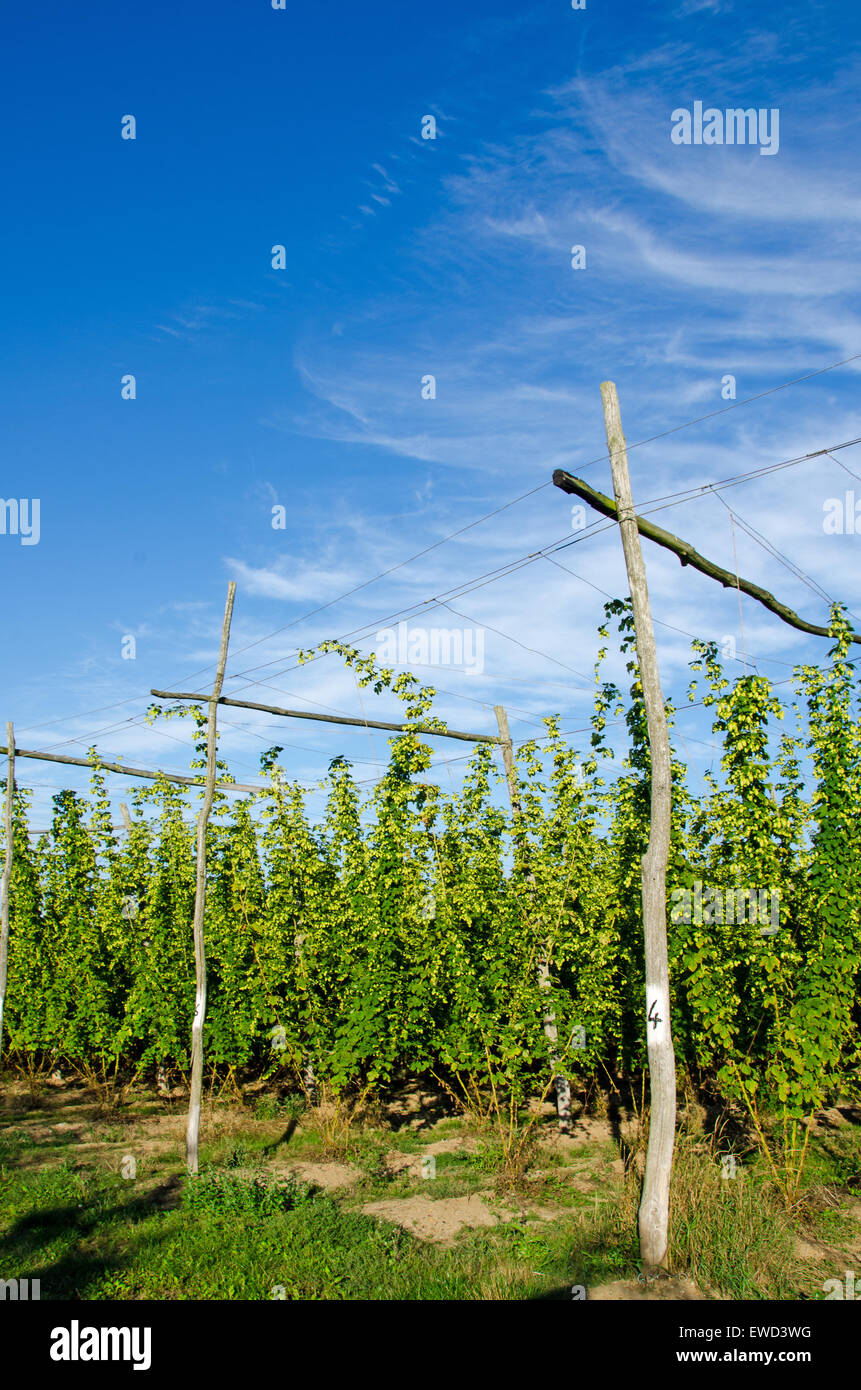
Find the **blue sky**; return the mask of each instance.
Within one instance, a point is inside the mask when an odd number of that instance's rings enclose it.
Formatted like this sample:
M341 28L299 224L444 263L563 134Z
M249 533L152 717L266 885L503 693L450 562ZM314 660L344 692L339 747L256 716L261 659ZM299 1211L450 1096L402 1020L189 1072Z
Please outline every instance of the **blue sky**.
M631 451L631 476L639 503L861 436L859 360L729 411L721 381L736 377L737 402L860 353L859 11L849 0L747 4L731 0L497 4L270 5L269 0L117 6L94 0L82 11L50 1L7 18L7 70L0 99L5 140L3 498L40 499L39 544L0 534L5 626L2 719L14 718L20 746L83 755L88 744L146 766L187 771L188 741L181 725L144 726L150 687L203 688L212 677L227 580L238 581L227 693L264 702L362 715L356 684L332 657L296 671L295 647L354 632L369 651L385 619L573 534L570 499L546 483L560 466L611 492L598 385L616 380L629 445L718 411L723 413ZM431 606L410 624L483 629L484 671L414 669L440 687L439 711L455 727L493 733L493 703L507 704L516 739L556 710L572 730L586 724L603 594L626 593L618 532L608 527L558 556L580 579L540 560L451 601L464 618ZM828 594L861 613L858 535L824 532L824 502L861 487L834 459L861 475L860 446L734 487L725 502ZM737 598L652 548L646 551L666 693L681 700L688 685L689 633L742 643ZM357 777L378 776L387 737L232 712L223 719L223 749L238 780L253 780L260 750L277 741L290 774L313 783L336 751L355 758ZM699 100L707 107L779 110L779 147L673 144L670 114ZM795 661L825 659L828 643L802 636L745 599L744 650L762 672L784 680ZM737 568L816 623L827 618L828 602L736 525ZM733 569L731 514L715 494L663 510L656 519ZM51 792L87 776L28 761L19 780L39 789L32 824L46 825ZM694 711L678 719L697 775L713 759L707 723ZM530 496L442 545L443 538L534 488ZM432 545L429 553L343 600L340 596ZM368 717L392 718L393 701L363 694ZM438 741L440 759L462 759L463 746ZM456 783L464 762L439 769L444 787ZM121 378L132 373L137 398L121 399ZM572 269L571 246L585 246L586 267ZM136 139L121 139L121 120L135 116ZM286 269L272 269L271 249L286 247ZM435 117L437 139L421 138L426 115ZM135 636L135 660L122 659L124 636ZM421 398L425 376L436 377L436 398ZM272 529L274 505L285 507L285 529Z

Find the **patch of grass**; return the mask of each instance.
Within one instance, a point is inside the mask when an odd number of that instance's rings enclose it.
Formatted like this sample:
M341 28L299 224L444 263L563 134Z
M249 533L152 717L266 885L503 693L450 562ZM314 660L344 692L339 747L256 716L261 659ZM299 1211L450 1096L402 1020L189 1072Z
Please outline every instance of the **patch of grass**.
M258 1098L254 1103L253 1112L255 1119L264 1120L272 1120L280 1117L283 1112L279 1101L276 1096L266 1095Z
M20 1129L8 1129L0 1133L0 1168L13 1163L22 1156L27 1142L27 1135Z
M259 1169L265 1160L267 1148L271 1147L265 1136L250 1131L239 1137L235 1130L225 1134L221 1139L206 1146L206 1158L209 1164L231 1169Z
M838 1208L829 1207L816 1214L813 1223L817 1236L828 1241L832 1245L838 1246L845 1240L848 1244L856 1234L856 1225L848 1213Z
M492 1176L498 1174L504 1163L505 1157L502 1144L498 1140L491 1138L484 1138L479 1143L476 1149L468 1155L467 1160L470 1166L475 1172L484 1176Z
M442 1139L460 1137L467 1131L468 1126L463 1116L450 1116L439 1119L433 1128L433 1139Z
M811 1139L807 1159L807 1184L811 1185L816 1183L848 1189L852 1191L861 1191L861 1133L858 1126L845 1126L830 1132L817 1134Z
M526 1282L527 1292L522 1296L533 1299L571 1300L573 1286L591 1287L619 1279L636 1279L639 1259L636 1231L636 1207L638 1196L632 1183L630 1192L618 1192L604 1205L593 1204L582 1211L561 1213L558 1220L547 1222L519 1219L473 1235L470 1241L494 1251L494 1271L484 1282L484 1296L489 1298L506 1297L499 1292L499 1279L512 1278Z
M481 1184L477 1183L474 1175L468 1174L451 1173L439 1175L434 1179L429 1180L419 1179L413 1181L412 1190L418 1192L432 1200L458 1197L470 1195L478 1190Z
M310 1199L310 1186L291 1181L277 1186L258 1177L248 1178L232 1171L210 1168L187 1180L183 1193L183 1203L186 1210L199 1216L249 1215L268 1216L294 1208Z
M470 1154L464 1150L456 1150L454 1151L444 1151L433 1156L435 1160L435 1170L438 1176L442 1173L452 1176L458 1173L465 1175L471 1174L474 1170L470 1162Z
M670 1241L671 1266L686 1270L704 1290L712 1288L734 1299L788 1299L798 1295L797 1281L793 1278L795 1233L793 1223L772 1184L753 1168L737 1167L735 1178L725 1179L713 1155L681 1137L677 1149L673 1172Z
M58 1167L35 1178L4 1183L2 1191L5 1277L40 1277L43 1299L326 1299L421 1300L481 1298L487 1281L495 1276L493 1251L441 1250L423 1245L400 1229L355 1212L343 1211L329 1196L271 1190L266 1198L255 1185L223 1170L209 1186L200 1179L177 1208L163 1212L128 1190L131 1185ZM531 1285L522 1271L510 1270L500 1282L506 1297L525 1297Z
M570 1172L568 1174L550 1173L530 1180L530 1185L536 1197L544 1203L551 1203L567 1209L591 1209L595 1206L596 1196L603 1196L598 1189L584 1191L573 1183L572 1179L575 1175Z
M606 1203L600 1204L592 1198L590 1206L577 1213L573 1234L567 1238L568 1284L587 1287L621 1279L635 1279L639 1270L639 1249L637 1229L637 1211L639 1200L639 1182L629 1175L622 1186Z
M388 1141L388 1136L384 1133L374 1130L365 1129L356 1135L351 1150L351 1160L370 1176L377 1179L383 1179L388 1171L386 1152L393 1147Z
M502 1226L498 1240L499 1246L518 1262L535 1268L536 1271L545 1272L549 1266L559 1263L560 1258L560 1234L551 1227L542 1226L537 1223L526 1224L518 1222L510 1222ZM567 1263L563 1271L567 1276Z
M256 1098L253 1104L253 1113L256 1120L273 1120L277 1119L298 1120L308 1109L305 1098L291 1093L282 1097L267 1093Z

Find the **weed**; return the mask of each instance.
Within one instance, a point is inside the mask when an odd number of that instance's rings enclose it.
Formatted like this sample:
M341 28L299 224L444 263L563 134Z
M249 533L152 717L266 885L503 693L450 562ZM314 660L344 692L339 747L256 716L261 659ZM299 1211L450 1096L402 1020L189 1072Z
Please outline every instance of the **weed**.
M246 1215L267 1216L290 1210L310 1200L310 1187L292 1181L278 1186L267 1183L259 1177L247 1178L231 1172L208 1168L196 1177L188 1178L183 1194L183 1201L186 1210L196 1215Z
M794 1255L794 1233L785 1204L784 1193L755 1172L737 1164L734 1177L725 1177L711 1152L703 1153L694 1142L682 1136L677 1145L673 1174L670 1233L670 1254L673 1267L686 1269L701 1286L715 1288L732 1297L742 1299L792 1297L791 1269Z

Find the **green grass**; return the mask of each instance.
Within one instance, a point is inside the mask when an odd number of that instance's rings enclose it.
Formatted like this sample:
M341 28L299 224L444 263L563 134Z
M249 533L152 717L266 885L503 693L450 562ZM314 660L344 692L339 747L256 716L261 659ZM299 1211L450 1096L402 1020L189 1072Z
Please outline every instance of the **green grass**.
M63 1131L36 1141L26 1127L49 1118L35 1107L19 1114L0 1138L0 1277L39 1278L44 1299L307 1299L394 1300L571 1298L571 1287L638 1277L636 1174L621 1179L608 1168L619 1150L605 1139L568 1153L536 1153L540 1176L527 1175L519 1214L494 1227L463 1231L450 1248L428 1244L359 1210L369 1200L420 1195L433 1200L493 1190L500 1155L482 1135L476 1152L461 1149L436 1155L436 1178L427 1181L415 1173L391 1174L386 1153L421 1154L434 1139L475 1132L456 1118L419 1132L368 1125L356 1131L347 1160L362 1169L360 1182L331 1196L282 1176L286 1161L322 1158L320 1134L295 1126L293 1106L213 1109L201 1176L191 1181L180 1175L181 1137L166 1144L135 1124L166 1113L152 1105L119 1121L94 1123L83 1101L55 1110L82 1140L99 1140L110 1148L70 1151L70 1135ZM671 1257L674 1270L693 1277L706 1293L733 1299L819 1298L822 1275L795 1255L796 1234L819 1237L837 1250L857 1239L857 1225L844 1209L861 1182L861 1135L856 1124L818 1133L811 1142L803 1208L789 1214L781 1207L760 1157L749 1153L735 1180L726 1181L704 1135L685 1132L679 1136L673 1186ZM120 1177L120 1156L138 1149L136 1180ZM534 1220L529 1202L556 1212L554 1220ZM510 1217L518 1199L500 1194Z
M186 1180L183 1192L183 1203L187 1211L201 1218L241 1215L253 1217L267 1217L296 1209L311 1200L311 1187L291 1181L281 1184L268 1183L261 1177L246 1178L229 1168L224 1172L208 1166L195 1178Z
M849 1126L819 1135L810 1146L806 1168L807 1184L818 1183L849 1188L861 1195L861 1140L856 1127Z
M221 1161L206 1163L199 1179L165 1182L153 1164L140 1160L136 1182L127 1182L114 1173L86 1171L59 1155L38 1171L29 1170L20 1135L6 1139L0 1152L0 1236L4 1251L4 1277L40 1278L43 1299L305 1299L412 1300L568 1297L578 1272L573 1252L579 1236L561 1225L514 1221L489 1230L465 1231L453 1247L444 1249L420 1242L395 1225L375 1220L299 1183L268 1183L256 1167L254 1138L225 1138L210 1146ZM435 1180L399 1179L386 1185L387 1196L419 1191L428 1196L458 1195L486 1184L461 1153L437 1155L439 1176ZM156 1206L160 1195L172 1203L166 1211Z
M671 1252L675 1262L689 1269L694 1279L730 1298L786 1300L819 1296L813 1273L796 1255L796 1238L803 1234L839 1244L840 1236L848 1237L854 1225L845 1213L823 1203L823 1190L857 1189L861 1140L855 1127L813 1136L809 1148L800 1201L794 1211L788 1211L776 1191L761 1155L752 1154L747 1162L739 1165L735 1179L724 1180L714 1156L699 1151L689 1137L679 1137L673 1174L673 1210Z
M183 1200L173 1210L161 1211L129 1184L106 1176L85 1176L65 1163L32 1177L0 1173L5 1277L40 1278L43 1299L344 1299L375 1300L484 1298L498 1262L491 1243L445 1251L421 1244L399 1228L341 1208L330 1198L293 1184L282 1189L238 1176L225 1168L186 1182ZM504 1281L507 1297L526 1298L534 1291L529 1273L513 1270Z

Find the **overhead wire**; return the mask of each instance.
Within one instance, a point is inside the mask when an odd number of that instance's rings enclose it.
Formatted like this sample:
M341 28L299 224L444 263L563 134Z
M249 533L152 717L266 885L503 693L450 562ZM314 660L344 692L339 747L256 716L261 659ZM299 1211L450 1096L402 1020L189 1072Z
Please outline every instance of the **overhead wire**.
M234 651L230 656L234 657L253 648L342 601L426 554L512 506L541 491L550 484L545 482L523 493L467 524L454 530L435 542L342 594L293 620L289 623ZM816 370L735 402L718 410L690 420L654 435L627 445L628 452L714 418L783 390L817 377L861 359L861 352ZM23 727L25 732L116 708L146 697L142 694L86 711ZM212 669L214 664L210 663L171 684L183 684ZM593 466L609 458L609 453L605 452L580 466L581 470ZM750 475L792 465L790 461L784 464L772 465L763 470L753 470ZM281 657L262 665L276 664ZM841 445L830 448L845 447L849 445ZM831 450L820 451L830 454ZM248 670L263 669L259 667Z
M800 464L814 458L829 454L830 450L846 448L861 442L861 437L824 449L818 450L754 470L750 470L707 484L650 499L637 507L639 515L648 515L684 500L693 500L700 496L704 496L713 491L717 494L718 489L723 489L765 474ZM540 551L532 553L525 557L521 557L495 570L487 571L475 580L465 581L463 585L455 586L448 594L471 592L485 583L490 582L497 576L504 576L532 562L537 558L549 558L548 552L567 548L572 545L579 543L589 535L599 533L617 524L614 519L603 519L603 524L598 521L592 523L573 539L563 538L558 542L551 542ZM449 606L438 597L433 600L426 600L422 603L414 603L410 607L379 622L391 622L403 613L421 610L427 604ZM361 629L354 629L352 633L347 634L339 640L344 641ZM248 672L236 673L236 679ZM683 633L691 638L695 634ZM264 667L256 667L249 670L258 670ZM274 661L263 665L276 664ZM683 628L674 630L684 632ZM816 581L810 580L812 584ZM672 625L663 624L668 627Z
M458 528L421 550L374 576L324 604L295 619L270 633L240 648L231 655L235 656L253 648L306 620L348 598L418 559L502 512L544 489L550 483L542 483L495 508L463 526ZM812 458L824 455L830 458L852 476L857 477L838 460L833 458L833 453L839 449L846 448L861 442L861 439L855 439L841 444L818 450L791 460L787 460L755 470L747 470L744 474L733 475L714 484L707 484L698 489L688 489L676 494L666 494L664 499L653 499L653 501L664 501L665 505L670 505L677 500L693 498L699 492L705 493L736 485L751 478L765 475L783 468L789 467ZM632 443L627 446L629 452L635 449L657 441L685 429L708 420L802 382L809 380L857 360L861 358L861 353L859 353L815 371L750 396L721 409L682 423L660 433ZM550 558L545 551L565 548L586 538L585 534L565 543L551 544L540 551L501 567L495 571L488 572L477 581L468 582L468 587L460 586L448 593L465 594L494 581L497 577L513 573L540 558ZM24 726L25 731L60 723L86 715L71 715L44 722L37 725ZM85 713L94 713L119 707L145 697L134 696ZM106 728L95 733L108 731L135 723L146 715L140 715ZM233 673L230 679L237 679L245 675L250 675L251 671L263 669L268 665L277 664L278 657L260 666L240 673ZM610 457L606 452L580 466L583 469L590 467ZM185 682L213 668L211 663L184 678ZM608 526L598 526L594 524L586 530L591 534L598 534ZM500 634L522 646L527 650L537 652L537 649L529 648L508 634ZM67 743L86 743L86 737L66 740ZM545 653L537 653L558 664L564 667L564 664ZM441 600L431 606L442 606L450 608L448 604ZM565 571L566 567L555 561L550 561ZM789 566L790 562L784 556L781 561ZM417 605L411 605L409 609L401 611L411 612ZM775 558L781 559L780 553L774 550ZM264 685L265 682L253 681L249 683ZM760 538L766 549L769 543ZM663 509L646 504L653 510ZM817 583L806 576L811 585ZM63 743L57 743L51 747L61 747ZM420 611L426 605L421 605L416 611ZM276 678L285 673L275 673ZM574 674L583 675L574 670ZM668 623L663 626L672 627ZM674 629L682 633L682 629ZM693 635L685 633L688 637ZM576 573L569 570L571 574Z
M262 643L336 604L452 540L549 486L549 481L530 489L444 537L377 575L333 599L238 650L233 654L238 655ZM861 351L839 361L747 397L719 409L627 445L627 453L676 433L837 369L861 358ZM579 466L584 470L610 458L609 452L605 451L593 459ZM212 669L210 664L202 670Z

